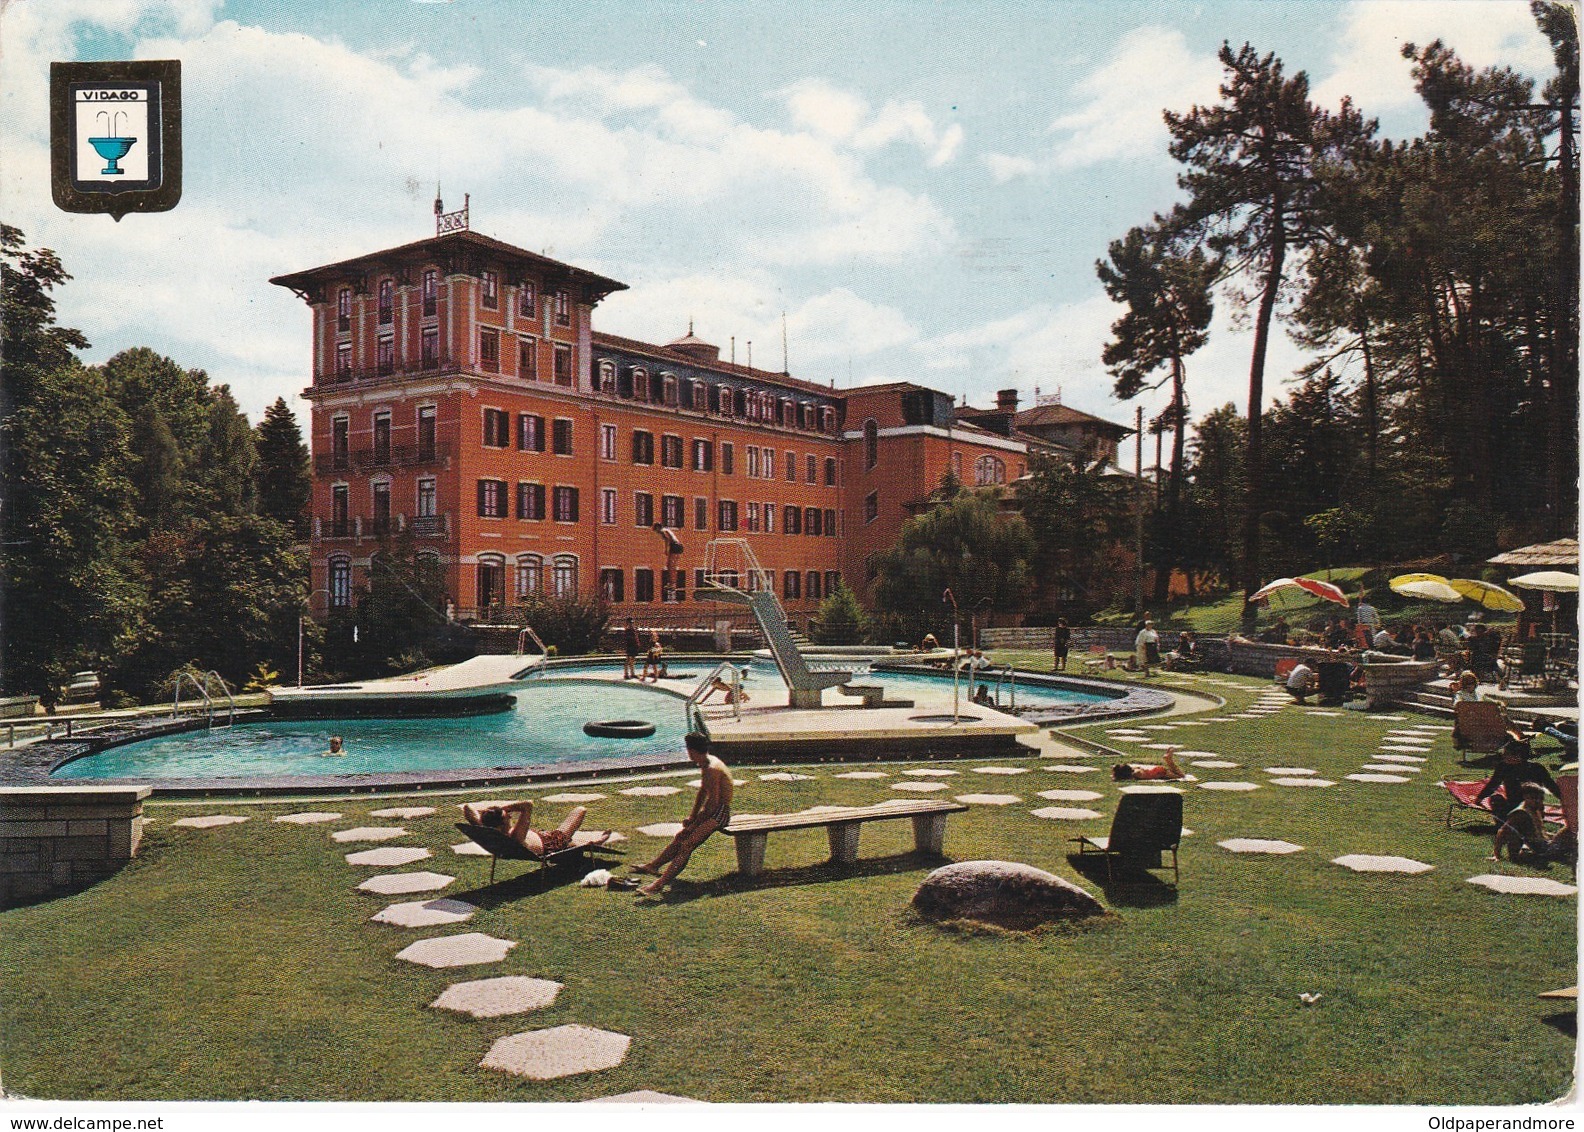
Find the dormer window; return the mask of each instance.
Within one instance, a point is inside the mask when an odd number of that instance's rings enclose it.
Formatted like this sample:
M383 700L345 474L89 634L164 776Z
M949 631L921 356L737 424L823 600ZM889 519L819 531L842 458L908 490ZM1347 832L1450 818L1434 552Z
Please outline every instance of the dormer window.
M499 276L497 272L485 270L482 274L482 280L481 303L484 308L492 310L498 309L499 303Z
M636 400L649 401L649 376L646 370L642 368L634 368L633 373L633 395Z
M599 365L599 388L602 393L612 396L616 394L616 368L614 364L608 361L602 361Z

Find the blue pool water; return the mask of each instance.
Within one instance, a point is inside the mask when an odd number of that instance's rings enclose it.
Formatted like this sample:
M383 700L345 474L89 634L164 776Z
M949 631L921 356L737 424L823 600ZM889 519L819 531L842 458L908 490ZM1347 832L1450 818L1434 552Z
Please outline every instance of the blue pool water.
M577 677L620 672L620 665L592 664L563 668L514 692L516 704L509 712L452 719L371 719L276 721L179 734L127 744L63 765L53 776L61 779L262 777L479 769L681 753L685 724L684 702L675 696L625 683L594 683ZM876 672L862 677L864 683L883 683L893 696L915 698L920 705L950 703L953 683L949 677ZM632 718L654 722L655 735L641 740L592 738L581 730L587 721ZM1018 704L1031 707L1105 701L1107 696L1068 689L1018 685ZM774 669L763 662L749 670L746 689L782 687ZM325 756L331 735L343 736L346 754L335 758ZM703 675L708 668L682 660L677 667ZM972 689L963 681L964 700Z

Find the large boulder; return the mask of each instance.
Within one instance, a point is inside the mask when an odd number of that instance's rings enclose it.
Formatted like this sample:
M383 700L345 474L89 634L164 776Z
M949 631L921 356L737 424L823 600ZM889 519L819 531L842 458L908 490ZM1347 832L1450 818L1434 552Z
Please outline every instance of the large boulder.
M1051 921L1085 918L1104 914L1105 909L1095 897L1082 888L1052 874L1025 864L1000 861L973 861L950 864L932 872L914 893L913 904L921 915L932 920L972 920L1011 928L1027 928Z

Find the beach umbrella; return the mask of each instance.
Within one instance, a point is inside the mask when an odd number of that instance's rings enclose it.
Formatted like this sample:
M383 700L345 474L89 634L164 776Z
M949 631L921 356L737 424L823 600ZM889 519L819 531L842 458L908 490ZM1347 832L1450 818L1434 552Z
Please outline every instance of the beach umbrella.
M1502 587L1474 579L1455 578L1448 580L1448 585L1466 599L1475 602L1487 609L1500 612L1521 612L1525 607L1522 599Z
M1292 580L1297 586L1319 597L1323 600L1339 604L1345 607L1350 604L1348 599L1341 589L1332 583L1307 577L1299 577Z
M1510 579L1510 585L1520 588L1556 592L1579 592L1579 575L1559 571L1541 571Z
M1446 579L1437 575L1425 574L1408 574L1391 579L1388 584L1390 589L1399 595L1452 604L1460 603L1463 599L1463 595L1453 588Z
M1334 601L1347 606L1347 600L1340 590L1331 584L1305 578L1279 578L1259 589L1248 600L1253 603L1262 604L1274 612L1311 606L1320 600Z

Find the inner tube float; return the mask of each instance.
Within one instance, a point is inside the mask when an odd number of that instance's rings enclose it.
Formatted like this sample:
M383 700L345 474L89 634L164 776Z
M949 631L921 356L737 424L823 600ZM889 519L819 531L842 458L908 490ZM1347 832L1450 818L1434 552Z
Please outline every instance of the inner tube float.
M592 737L636 739L649 737L655 733L656 727L654 723L645 720L621 720L591 721L584 724L583 729L584 733Z

